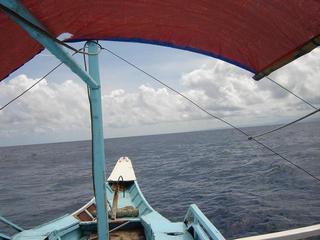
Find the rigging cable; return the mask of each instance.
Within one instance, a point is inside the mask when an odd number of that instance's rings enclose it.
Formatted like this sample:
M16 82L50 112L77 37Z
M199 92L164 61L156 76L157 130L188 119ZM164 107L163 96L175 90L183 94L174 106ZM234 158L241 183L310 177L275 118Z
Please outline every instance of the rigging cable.
M103 48L99 45L101 50L97 53L89 53L80 49L79 50L66 43L65 42L54 37L48 32L35 24L31 22L27 19L8 8L1 4L0 3L0 8L4 11L11 15L12 15L22 21L22 22L35 29L58 44L59 44L77 53L81 53L85 55L95 55L99 53ZM267 75L266 78L283 89L287 91L308 105L316 110L316 111L290 123L277 128L272 130L258 135L253 137L248 135L248 139L251 140L256 137L266 135L270 133L274 132L291 125L297 122L318 112L318 108L313 105L288 89L282 85L273 80ZM212 117L217 119L234 128L243 133L242 130L229 123L218 117L213 115L191 100L188 100L191 102L203 111ZM176 91L169 86L165 84L160 82L156 79L155 79L150 75L146 72L141 69L137 68L140 72L141 71L160 83L178 94L183 97L180 93ZM11 103L9 103L0 109L0 111L5 107ZM129 62L124 59L121 59L124 61L131 65ZM109 49L104 49L110 52L111 53ZM121 58L120 55L116 57ZM21 96L17 96L18 99Z
M96 188L94 179L95 175L94 166L94 150L93 152L94 146L93 148L94 144L93 142L94 136L93 138L93 133L92 128L93 130L93 125L92 121L90 121L91 131L91 140L92 138L91 145L91 165L92 171L91 169L92 175L92 181L94 194L96 197ZM89 105L90 115L91 119L93 118L92 113L92 104L91 100L90 95L91 94L89 86L87 84L87 94ZM86 56L87 55L83 54L83 57L84 69L87 73L88 72ZM87 41L84 45L83 49L85 50L87 43ZM108 203L108 200L107 201ZM110 208L111 210L111 207Z
M77 49L66 43L65 42L54 37L48 32L17 13L13 11L5 6L1 4L0 3L0 8L4 11L10 15L12 15L22 21L22 22L35 29L49 38L55 42L75 52L76 53L80 53L88 55L94 55L98 54L103 48L99 43L100 49L101 50L97 53L90 53L83 51L80 50L82 49ZM308 105L316 110L319 109L313 105L288 89L282 85L273 80L268 76L266 76L266 78L283 89L287 91L293 95L297 98L304 102ZM211 116L217 119L238 130L238 131L242 131L242 130L232 125L220 118L211 114L191 100L188 100L198 107ZM268 132L259 135L265 135L269 133L274 132L285 127L286 127L303 119L314 114L314 113L319 111L316 111L311 114L306 115L306 117L297 120L278 128ZM185 98L185 97L181 95L181 94L162 82L161 82L154 78L149 74L136 66L136 68L140 71L141 71L168 88ZM132 64L114 53L112 53L114 55L131 65ZM108 51L111 53L111 51L107 49L103 49ZM249 136L250 140L254 138ZM7 106L4 106L4 107L0 109L1 110ZM37 84L36 82L35 85Z
M217 119L222 122L237 130L243 134L247 135L248 138L249 136L249 135L239 128L223 119L209 112L198 104L186 96L168 85L152 75L148 73L139 67L120 56L115 53L112 51L104 47L102 47L102 49L107 51L116 57L125 62L134 68L148 76L162 85L179 95L185 99L190 102L198 108L213 118Z
M53 68L47 73L38 80L33 84L26 89L18 95L9 101L0 108L0 112L2 110L21 97L29 91L43 80L48 76L62 65L64 64L61 62ZM71 55L73 56L80 52L75 52ZM83 48L78 49L80 50Z
M267 79L273 83L277 85L294 96L302 101L314 109L316 110L319 109L312 104L306 100L296 94L290 90L279 83L275 81L268 76L266 76Z
M248 137L248 140L251 140L255 138L261 137L268 134L276 131L291 125L300 121L320 111L320 108L314 111L299 118L287 124L283 125L279 127L263 133L261 134L260 134L253 136Z
M58 65L57 65L51 70L37 81L29 87L26 89L21 93L9 101L0 108L0 111L7 107L9 105L16 100L26 93L38 84L43 80L49 75L53 72L63 64L61 61Z
M75 52L75 53L79 52L80 53L89 55L93 55L97 54L103 49L110 52L110 53L124 61L130 65L134 67L131 63L121 57L108 49L104 48L99 44L101 50L97 53L89 53L85 51L81 51L81 49L77 49L66 43L54 37L48 32L30 21L22 16L1 4L0 5L1 9L9 14L14 16L29 26L35 29L54 41L55 42ZM256 137L269 134L276 131L291 125L303 119L312 115L317 112L318 112L318 108L291 91L287 88L280 84L275 81L268 76L266 76L267 79L293 95L308 105L316 110L316 111L290 123L277 128L272 130L258 135L254 137L248 136L248 139L251 140ZM210 116L219 120L243 133L245 133L240 129L233 125L218 117L213 115L194 102L190 99L186 99ZM181 94L177 91L152 76L135 65L137 69L147 75L166 87L175 92L184 98L187 98ZM1 110L9 104L10 102L0 109ZM16 97L19 98L19 96Z
M214 115L203 108L195 102L178 91L153 76L142 69L106 48L100 48L108 52L140 71L159 83L171 90L179 95L210 116L220 121L221 121L240 132L250 138L250 135L245 132L241 129L237 127L223 119L219 117ZM89 55L91 54L84 51L78 50L62 41L54 37L46 31L40 27L34 24L10 9L1 4L0 5L1 9L9 14L14 16L29 26L35 29L54 41L59 44L67 48L68 48L76 53L80 53ZM254 138L251 139L254 141L280 157L284 160L298 168L306 173L315 179L320 182L320 179L310 173L306 170L295 164L280 154L276 152L272 149ZM92 54L98 54L97 52Z
M267 75L266 78L283 89L302 101L314 109L316 110L299 118L291 122L276 128L265 132L254 136L251 136L247 139L249 140L253 140L251 139L261 137L263 136L272 133L289 126L302 120L320 111L320 109L316 107L296 94L289 90L289 89L278 83L269 77Z
M150 77L152 79L179 95L202 111L207 114L213 118L218 120L228 125L247 137L250 138L250 135L238 127L235 126L222 118L215 115L209 112L191 99L185 95L162 81L144 70L136 65L125 59L111 50L104 47L100 47L104 50L108 52L117 58L123 61L139 71ZM320 182L320 178L319 178L295 163L288 159L265 144L258 140L254 138L252 138L253 141L262 146L271 152L295 167L299 169L313 178L319 182Z

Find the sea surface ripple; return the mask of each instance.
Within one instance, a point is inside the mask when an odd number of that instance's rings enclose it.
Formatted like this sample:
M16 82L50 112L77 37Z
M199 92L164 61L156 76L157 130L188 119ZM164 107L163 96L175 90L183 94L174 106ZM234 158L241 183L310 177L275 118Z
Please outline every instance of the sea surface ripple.
M320 184L305 173L282 160L230 129L111 139L105 140L107 173L108 175L119 157L128 156L132 161L142 191L151 205L163 215L174 221L182 221L190 204L195 203L222 233L227 238L231 239L236 237L260 234L320 223ZM91 146L89 141L74 142L8 147L0 147L0 214L25 228L30 228L68 213L71 213L92 198L91 165ZM320 178L320 122L298 124L263 138L263 142ZM252 134L262 132L275 126L245 128Z

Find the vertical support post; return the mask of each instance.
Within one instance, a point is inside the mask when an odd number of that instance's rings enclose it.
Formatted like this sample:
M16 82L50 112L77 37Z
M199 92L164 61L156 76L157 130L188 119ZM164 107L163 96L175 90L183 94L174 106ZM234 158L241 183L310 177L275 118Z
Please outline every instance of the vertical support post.
M94 88L90 87L90 91L91 111L92 138L93 144L92 143L93 159L93 171L95 191L95 196L97 212L97 217L98 239L101 240L108 240L109 236L108 217L106 205L105 171L104 141L103 130L102 112L101 99L101 92L99 70L98 55L89 55L89 74L95 81L99 86L98 88ZM95 53L99 52L99 48L96 42L90 40L87 44L89 53Z

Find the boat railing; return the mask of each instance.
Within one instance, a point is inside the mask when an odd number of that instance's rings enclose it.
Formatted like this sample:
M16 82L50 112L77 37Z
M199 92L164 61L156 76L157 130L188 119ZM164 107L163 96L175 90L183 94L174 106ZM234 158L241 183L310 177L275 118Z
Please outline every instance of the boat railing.
M288 230L279 232L272 233L247 237L235 239L236 240L286 240L290 239L291 240L295 240L304 239L317 236L320 236L320 224L315 224L317 225L313 225L305 227L293 229Z
M24 230L24 229L17 225L0 215L0 222L2 222L8 226L12 228L18 232L20 232ZM10 237L0 232L0 240L7 240L11 239Z
M8 236L4 234L0 233L0 240L9 240L12 239Z
M218 230L209 220L195 204L191 204L189 208L184 220L184 222L187 226L188 231L192 234L194 239L197 240L226 240Z

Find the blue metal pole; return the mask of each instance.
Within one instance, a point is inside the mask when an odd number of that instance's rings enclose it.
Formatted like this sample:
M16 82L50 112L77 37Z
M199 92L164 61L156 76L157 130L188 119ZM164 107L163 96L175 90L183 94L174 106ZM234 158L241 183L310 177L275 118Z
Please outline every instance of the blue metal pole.
M105 174L105 164L104 147L103 124L102 117L101 94L101 87L97 88L90 88L91 115L92 130L93 152L93 169L95 192L95 197L97 209L98 237L99 240L104 240L108 239L109 232L106 202ZM98 59L98 55L89 55L89 73L92 78L100 85L99 67ZM94 53L98 52L99 48L96 42L90 41L87 42L88 48L89 53Z
M53 41L53 40L36 29L25 23L13 15L11 15L8 13L12 19L26 31L27 31L30 36L40 43L45 47L54 55L65 64L84 81L91 87L98 87L95 81L82 69L72 58L70 54L65 51L60 45ZM32 15L23 5L20 1L16 0L0 0L0 4L13 11L17 14L29 21L35 25L44 29L40 22L34 17Z
M92 107L92 117L93 155L94 170L93 170L95 189L95 194L97 210L98 234L99 240L107 240L109 235L108 229L106 201L105 176L104 143L102 119L101 94L99 73L98 58L97 54L93 55L89 55L89 74L82 69L61 46L60 46L50 38L36 29L20 20L19 18L9 14L15 22L28 32L29 35L49 50L54 55L64 63L85 82L86 82L90 89L90 99ZM24 7L20 1L16 0L0 0L0 4L8 8L39 27L42 27L40 22ZM97 53L99 49L96 43L92 42L88 42L89 53Z

